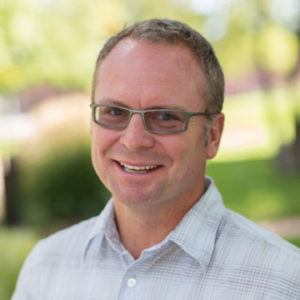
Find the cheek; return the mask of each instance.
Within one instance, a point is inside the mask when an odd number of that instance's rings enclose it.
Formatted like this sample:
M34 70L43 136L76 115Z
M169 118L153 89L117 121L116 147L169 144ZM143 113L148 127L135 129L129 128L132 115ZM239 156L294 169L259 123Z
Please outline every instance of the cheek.
M166 136L162 144L164 145L164 152L168 155L172 162L172 166L171 166L170 170L179 174L179 173L183 173L188 168L190 168L190 163L192 151L191 147L191 141L184 136L182 135L171 135L167 137Z
M206 159L206 149L204 141L204 137L200 132L199 136L195 136L188 138L190 139L185 140L184 144L180 147L180 151L178 151L178 160L181 164L181 166L180 166L184 172L186 172L190 174L195 174L202 173L205 165Z
M112 145L114 140L113 134L108 130L98 126L94 126L92 130L92 142L91 146L92 150L92 161L95 169L97 169L101 168L101 164L103 164L103 162L105 155Z
M100 171L101 171L101 167L102 165L100 157L101 153L100 148L99 150L97 140L93 135L92 139L91 150L91 154L92 164L94 169L98 176L99 177L101 176Z

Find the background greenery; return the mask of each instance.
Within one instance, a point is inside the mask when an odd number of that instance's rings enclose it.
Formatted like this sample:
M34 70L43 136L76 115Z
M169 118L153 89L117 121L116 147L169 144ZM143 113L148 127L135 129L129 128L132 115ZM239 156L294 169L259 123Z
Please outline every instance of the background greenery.
M54 224L62 224L66 225L65 222L72 223L99 213L103 208L110 196L108 192L95 174L91 164L90 153L90 148L88 144L78 145L74 143L70 145L66 145L63 149L52 149L51 154L41 158L35 163L31 163L30 168L23 163L21 186L19 191L22 196L22 219L26 224L45 227Z
M232 209L255 221L259 221L269 219L283 218L289 216L296 216L300 215L299 187L300 178L300 174L294 175L287 175L283 176L275 165L271 158L267 159L252 159L237 161L230 161L210 163L207 168L207 174L214 179L218 187L222 192L225 204Z
M283 172L277 158L281 147L295 142L296 132L295 121L300 111L299 90L299 77L295 76L299 70L300 3L296 0L227 0L211 1L177 0L89 0L2 0L0 4L0 109L6 107L5 113L23 113L35 120L36 133L26 141L0 140L0 158L17 160L18 179L15 186L18 206L19 223L15 226L0 225L0 300L9 299L14 287L19 270L25 257L37 240L61 228L99 213L110 195L95 175L90 163L89 112L88 108L90 85L95 60L98 52L107 37L117 32L126 24L149 17L166 17L178 19L189 24L204 34L212 43L224 69L227 85L227 95L224 109L226 116L225 132L218 158L208 164L207 173L214 178L223 195L226 206L256 221L294 216L300 216L299 186L300 180L299 173ZM25 105L22 101L25 92L32 101L32 90L39 86L55 88L61 96L40 97L37 105ZM0 199L0 214L4 223L5 214ZM291 242L300 247L300 238L295 237Z
M38 235L31 230L23 229L7 229L1 228L0 233L0 252L1 250L0 262L1 266L0 271L0 300L6 300L10 299L12 292L13 292L18 274L25 258L31 249L38 239Z

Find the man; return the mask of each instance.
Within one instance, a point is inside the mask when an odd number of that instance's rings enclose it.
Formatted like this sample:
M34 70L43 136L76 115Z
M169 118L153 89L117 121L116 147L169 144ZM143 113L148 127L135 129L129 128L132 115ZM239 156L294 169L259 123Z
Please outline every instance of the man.
M92 128L92 162L98 176L111 192L113 198L99 216L62 231L38 243L24 264L13 299L215 299L300 299L300 257L299 250L278 237L229 210L223 206L221 197L212 179L205 177L206 160L214 157L217 152L223 128L224 118L222 111L224 83L222 70L209 43L199 33L178 21L153 19L138 23L122 31L107 42L99 55L94 76L92 102L93 121Z

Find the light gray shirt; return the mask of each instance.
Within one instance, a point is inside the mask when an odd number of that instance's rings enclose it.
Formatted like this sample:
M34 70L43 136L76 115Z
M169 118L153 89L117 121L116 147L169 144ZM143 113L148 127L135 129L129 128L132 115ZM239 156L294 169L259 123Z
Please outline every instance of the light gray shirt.
M140 257L135 261L120 242L114 219L113 200L110 201L100 215L59 232L39 242L28 257L20 274L13 300L45 300L49 299L62 300L96 299L111 300L117 299L121 300L172 300L176 299L185 300L201 299L210 300L247 300L253 299L285 300L300 300L300 251L272 233L224 207L221 196L212 180L207 178L207 190L201 198L190 210L174 230L160 243L143 251Z

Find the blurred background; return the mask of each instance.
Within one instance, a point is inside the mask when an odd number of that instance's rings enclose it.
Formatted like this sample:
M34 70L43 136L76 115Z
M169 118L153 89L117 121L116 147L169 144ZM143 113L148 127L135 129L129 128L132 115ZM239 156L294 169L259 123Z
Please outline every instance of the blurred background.
M64 0L0 0L0 253L0 300L9 299L14 288L17 276L25 257L37 240L57 230L99 213L110 196L96 176L90 162L90 113L89 108L91 81L96 57L101 47L108 37L136 21L153 17L175 18L189 24L203 34L213 45L224 70L226 79L226 97L224 111L226 115L225 132L218 157L208 164L207 174L214 178L224 197L224 202L228 207L273 230L300 247L300 50L300 2L296 0L138 0Z

